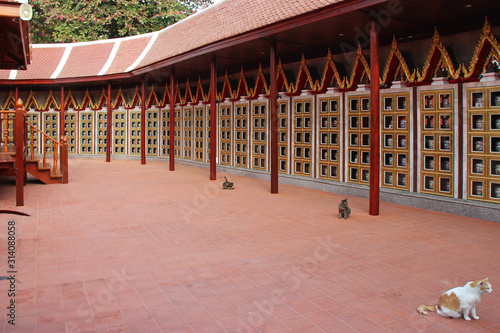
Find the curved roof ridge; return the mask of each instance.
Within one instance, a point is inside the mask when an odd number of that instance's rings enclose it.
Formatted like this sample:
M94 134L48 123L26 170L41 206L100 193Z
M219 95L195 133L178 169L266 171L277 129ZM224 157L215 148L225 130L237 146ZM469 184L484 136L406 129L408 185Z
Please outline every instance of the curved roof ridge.
M160 32L161 31L158 31L153 33L151 38L141 54L139 56L125 71L125 72L129 72L135 68L144 58L150 50L155 42Z

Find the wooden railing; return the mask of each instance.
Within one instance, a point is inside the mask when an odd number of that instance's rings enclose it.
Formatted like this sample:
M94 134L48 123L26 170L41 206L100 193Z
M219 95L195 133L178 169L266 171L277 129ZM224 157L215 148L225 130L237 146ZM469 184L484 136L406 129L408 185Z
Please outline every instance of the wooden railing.
M34 161L37 157L35 155L35 145L34 143L35 133L40 133L42 139L38 143L44 142L44 147L42 157L42 164L45 169L47 166L47 154L52 155L52 171L53 175L58 176L62 174L63 178L63 183L68 183L68 157L67 138L63 135L60 142L45 133L30 123L26 122L30 136L30 141L27 146L29 159ZM53 145L47 145L48 140Z
M43 150L43 167L47 167L47 155L52 155L52 175L58 176L62 175L62 183L68 183L68 154L67 139L63 136L60 142L46 134L28 122L22 101L18 99L15 105L15 111L9 110L0 110L0 141L3 146L0 151L0 155L4 160L9 161L15 160L14 165L14 173L16 177L16 205L20 206L24 205L24 189L26 170L26 160L29 154L31 160L36 160L39 156L35 156L34 135L35 132L40 133L45 143L49 140L52 144ZM28 129L30 133L30 142L28 145Z

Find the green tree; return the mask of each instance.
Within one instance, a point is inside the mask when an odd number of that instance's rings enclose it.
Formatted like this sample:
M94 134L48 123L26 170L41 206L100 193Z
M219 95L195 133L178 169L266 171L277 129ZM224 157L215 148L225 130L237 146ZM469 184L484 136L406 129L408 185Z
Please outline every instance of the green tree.
M213 0L32 0L33 12L33 17L30 23L32 43L53 43L78 42L130 36L156 31L166 27L180 20L213 3Z

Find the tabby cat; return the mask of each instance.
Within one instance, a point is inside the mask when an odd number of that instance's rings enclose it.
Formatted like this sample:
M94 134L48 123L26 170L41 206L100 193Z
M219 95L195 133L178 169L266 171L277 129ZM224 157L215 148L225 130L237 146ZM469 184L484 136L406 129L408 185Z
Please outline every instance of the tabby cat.
M338 207L339 215L339 219L343 218L346 219L348 218L351 212L351 210L348 205L347 199L345 199L340 202Z
M222 188L225 189L234 190L234 184L233 182L229 182L227 178L224 175L225 181L224 183L223 181Z
M457 287L449 290L439 297L437 305L433 306L425 305L420 305L417 309L418 312L423 315L427 315L427 311L436 312L441 315L446 317L459 318L462 316L465 320L470 321L469 313L476 320L480 318L476 315L476 306L479 302L483 294L492 292L491 284L489 282L487 278L483 280L473 281L469 282L462 287Z

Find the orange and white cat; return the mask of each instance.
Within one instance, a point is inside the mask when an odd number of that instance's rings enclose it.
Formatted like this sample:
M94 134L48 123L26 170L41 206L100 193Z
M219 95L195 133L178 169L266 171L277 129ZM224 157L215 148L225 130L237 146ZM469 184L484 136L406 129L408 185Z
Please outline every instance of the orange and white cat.
M434 306L424 305L420 305L417 310L420 314L427 315L426 311L436 312L441 315L446 317L459 318L462 316L465 320L470 321L469 313L475 320L479 319L476 313L476 306L479 302L483 294L492 292L491 284L489 282L487 278L483 280L473 281L469 282L462 287L457 287L449 290L439 297L438 304Z

